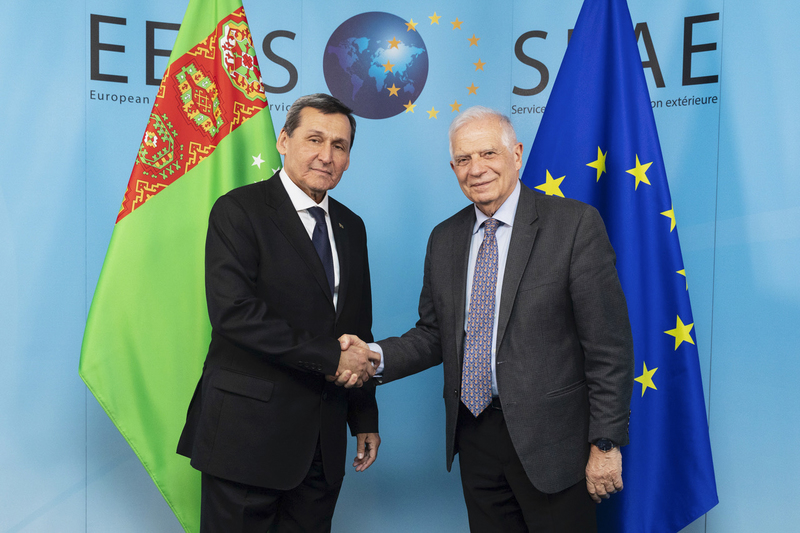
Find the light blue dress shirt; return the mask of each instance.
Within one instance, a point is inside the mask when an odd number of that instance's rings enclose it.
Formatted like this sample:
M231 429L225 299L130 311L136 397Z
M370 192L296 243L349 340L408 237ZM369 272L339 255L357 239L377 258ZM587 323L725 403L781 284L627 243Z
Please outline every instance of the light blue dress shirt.
M512 193L491 218L501 222L495 233L498 249L498 269L491 348L492 392L493 396L498 396L498 390L496 376L496 359L498 320L504 274L512 231L520 194L520 185L518 181ZM466 331L466 326L472 289L472 283L478 254L484 235L483 223L490 218L475 206L476 221L474 227L471 241L467 276L466 297L466 305L464 313L464 326Z

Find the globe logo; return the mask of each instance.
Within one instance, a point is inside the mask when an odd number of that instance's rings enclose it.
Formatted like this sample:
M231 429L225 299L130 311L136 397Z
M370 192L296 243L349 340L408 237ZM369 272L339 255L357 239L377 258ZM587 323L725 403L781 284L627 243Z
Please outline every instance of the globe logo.
M416 31L409 31L405 21L399 17L386 12L367 12L355 16L345 21L333 32L325 48L323 64L325 79L331 94L353 110L357 116L373 119L383 119L397 115L406 109L405 104L416 101L423 89L428 75L428 54L423 40Z

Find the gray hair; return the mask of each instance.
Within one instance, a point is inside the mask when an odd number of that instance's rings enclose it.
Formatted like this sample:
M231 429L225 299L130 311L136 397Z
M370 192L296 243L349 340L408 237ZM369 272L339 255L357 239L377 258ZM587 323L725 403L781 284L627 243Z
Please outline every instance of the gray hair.
M300 125L300 114L302 110L307 107L316 109L324 114L340 114L344 115L348 118L350 125L350 149L353 145L356 129L356 122L351 109L334 97L323 93L318 93L300 97L291 105L287 114L285 123L282 129L291 137L294 132Z
M482 106L473 106L460 113L452 122L448 130L449 140L449 148L451 160L453 160L453 139L458 130L470 123L474 121L493 118L499 121L501 128L501 142L509 151L513 151L517 141L516 133L510 120L507 116L493 109Z

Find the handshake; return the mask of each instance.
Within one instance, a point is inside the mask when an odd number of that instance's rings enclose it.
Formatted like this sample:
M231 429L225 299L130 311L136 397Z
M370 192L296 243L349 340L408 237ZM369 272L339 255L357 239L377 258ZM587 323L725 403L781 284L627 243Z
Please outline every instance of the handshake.
M370 350L366 342L354 335L345 334L339 338L341 353L338 368L335 375L326 375L327 380L345 388L360 387L374 376L376 368L381 364L381 355Z

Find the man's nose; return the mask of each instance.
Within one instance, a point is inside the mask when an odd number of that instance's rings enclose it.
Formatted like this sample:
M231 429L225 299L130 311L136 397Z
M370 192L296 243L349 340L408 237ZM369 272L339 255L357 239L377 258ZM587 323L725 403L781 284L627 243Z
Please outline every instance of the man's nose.
M474 175L480 175L484 173L486 169L484 162L481 157L473 157L470 161L468 169L469 174Z
M326 163L332 161L332 156L333 146L328 143L323 143L319 150L317 158Z

